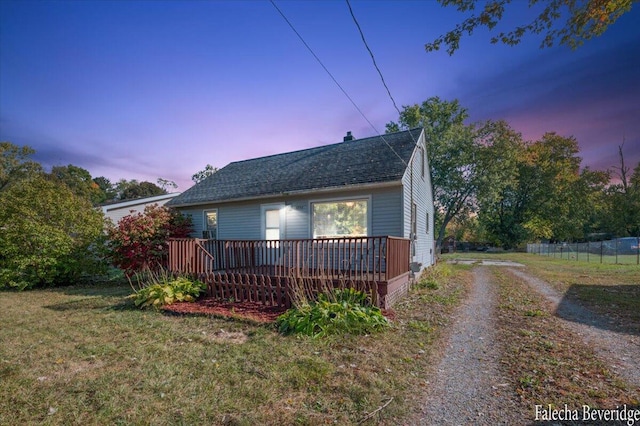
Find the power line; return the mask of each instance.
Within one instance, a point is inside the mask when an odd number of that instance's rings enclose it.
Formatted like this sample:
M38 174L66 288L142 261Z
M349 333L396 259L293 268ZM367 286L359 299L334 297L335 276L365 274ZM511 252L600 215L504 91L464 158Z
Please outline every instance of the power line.
M351 16L358 30L365 47L369 54L372 60L373 64L381 79L383 85L386 90L388 95L392 102L395 109L401 117L401 112L396 103L394 99L379 67L376 62L375 57L367 42L361 27L355 16L349 0L346 0ZM414 143L417 144L417 141L413 135L410 128L408 130L410 135Z
M373 62L373 64L379 75L388 95L392 102L398 114L401 114L400 110L397 105L394 99L379 67L378 66L373 53L368 44L366 40L360 25L355 16L349 0L346 0L351 16L360 34L362 40Z
M275 3L274 0L270 0L270 2L308 50L342 92L365 120L390 149L402 162L407 167L407 164L404 160L393 148L380 133L377 129L362 111L346 91L339 83L333 75L328 69L301 35L289 20ZM414 138L410 131L412 139Z
M392 102L394 107L400 116L402 115L394 99L379 67L376 62L375 57L366 40L363 32L355 16L349 0L346 0L351 16L360 34L362 40L372 60L373 64L379 75L388 95ZM413 177L413 163L410 168L410 204L412 207L412 216L414 216L413 209L414 202ZM407 129L415 147L418 144L410 129ZM414 238L411 238L411 245L415 244ZM412 221L418 218L412 217ZM423 157L421 161L426 161ZM403 163L407 166L407 163Z

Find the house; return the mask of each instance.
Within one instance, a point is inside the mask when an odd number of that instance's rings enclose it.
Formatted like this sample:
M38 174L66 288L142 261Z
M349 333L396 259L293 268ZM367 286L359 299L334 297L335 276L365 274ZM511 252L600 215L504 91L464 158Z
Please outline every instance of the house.
M181 194L178 192L172 193L142 198L108 203L100 206L105 217L111 220L115 225L124 217L132 214L144 212L145 207L156 204L156 205L160 206L164 205L172 199Z
M382 304L388 306L405 292L410 284L411 270L415 273L434 263L433 217L434 211L425 136L421 128L355 140L350 131L341 143L231 163L170 201L166 204L191 217L195 230L193 237L215 242L206 246L197 242L209 259L199 261L200 267L209 261L209 266L200 272L210 270L230 272L230 261L236 269L269 265L269 270L261 273L272 277L279 274L325 274L371 281L384 282ZM183 269L188 259L176 260L174 255L180 250L176 247L172 255ZM285 264L287 269L272 269Z

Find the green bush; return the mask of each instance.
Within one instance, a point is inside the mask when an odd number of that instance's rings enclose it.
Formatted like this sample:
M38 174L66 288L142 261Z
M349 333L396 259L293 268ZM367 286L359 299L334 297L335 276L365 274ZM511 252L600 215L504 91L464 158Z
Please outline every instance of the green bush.
M315 337L322 337L334 334L366 334L383 329L389 325L388 321L382 314L380 309L370 304L367 294L348 288L341 290L335 290L329 293L319 295L318 300L289 310L278 318L276 324L280 332L287 334L299 333Z
M42 175L37 175L14 183L1 193L0 200L0 288L5 287L16 288L21 290L39 286L49 286L70 284L85 276L104 273L106 269L101 251L103 246L103 217L101 212L93 208L88 200L75 195L67 186L54 182Z
M151 307L156 309L162 306L178 302L194 302L200 295L206 291L206 284L197 280L191 280L185 277L168 278L164 277L160 282L156 282L141 288L137 292L132 295L135 305L141 308Z

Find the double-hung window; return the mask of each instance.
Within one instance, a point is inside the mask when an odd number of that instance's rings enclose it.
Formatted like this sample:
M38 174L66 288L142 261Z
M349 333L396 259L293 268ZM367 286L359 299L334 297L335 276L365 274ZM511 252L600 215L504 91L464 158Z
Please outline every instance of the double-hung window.
M280 209L269 209L265 211L265 240L280 240Z
M204 223L203 238L208 239L217 239L218 233L217 234L218 228L218 209L208 210L204 211Z

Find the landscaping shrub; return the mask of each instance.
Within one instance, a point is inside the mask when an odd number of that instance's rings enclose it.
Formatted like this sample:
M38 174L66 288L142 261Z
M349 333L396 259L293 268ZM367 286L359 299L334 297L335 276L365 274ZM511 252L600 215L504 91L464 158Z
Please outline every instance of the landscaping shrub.
M366 334L380 330L390 325L379 308L372 306L366 293L349 288L332 290L326 293L319 294L317 300L292 308L278 318L276 324L280 332L287 334L298 333L316 337L322 337L334 334Z
M135 293L131 296L134 300L135 305L141 308L151 307L156 308L177 302L194 302L200 295L206 291L206 284L198 280L194 280L181 276L175 277L164 271L158 273L149 272L147 275L147 281L139 281L141 286L138 290L134 288Z
M108 231L110 258L114 266L121 268L128 277L145 270L156 270L166 263L168 255L168 238L187 238L192 230L191 219L163 206L152 205L146 207L144 213L136 213L123 218L114 226L110 226Z

